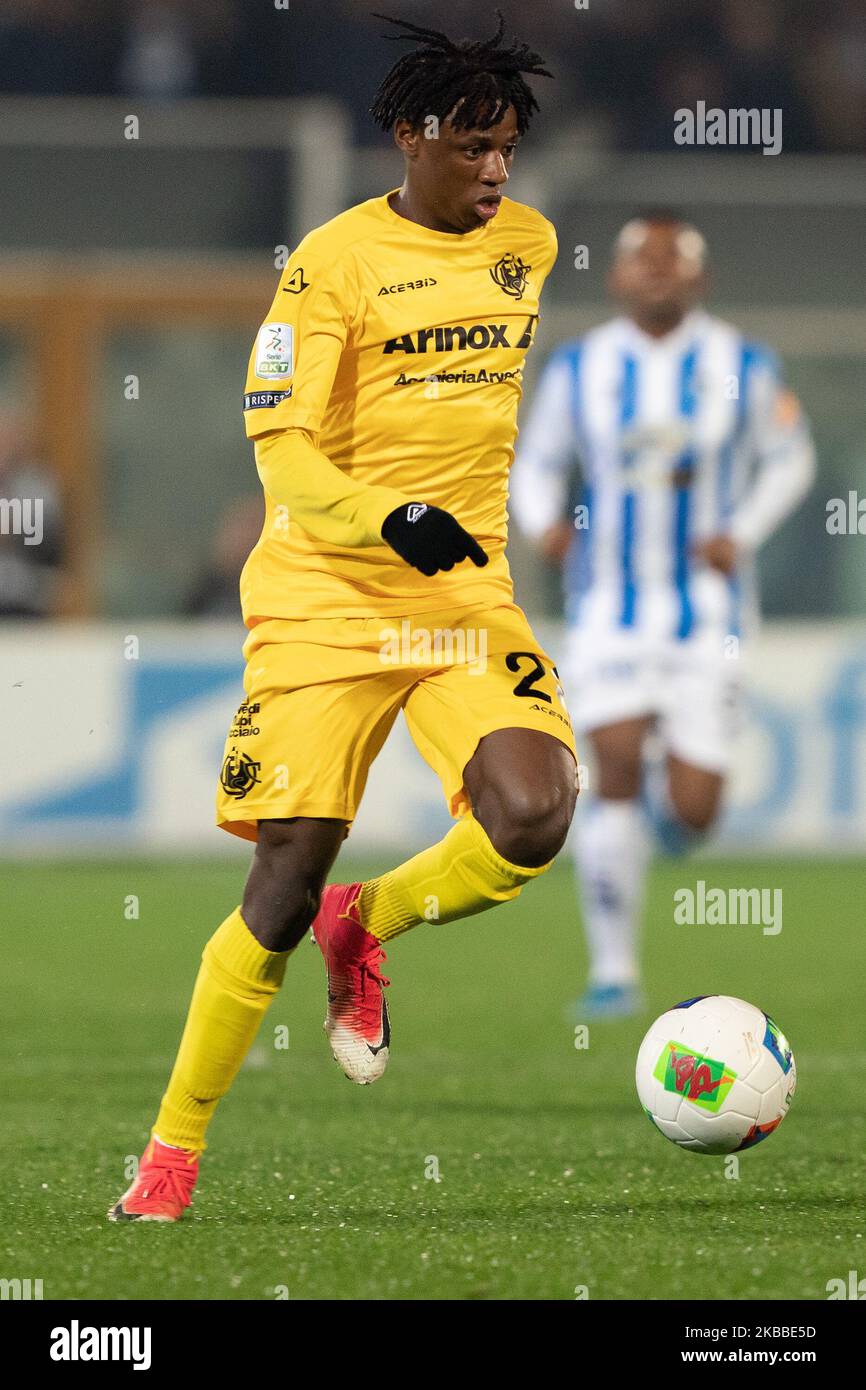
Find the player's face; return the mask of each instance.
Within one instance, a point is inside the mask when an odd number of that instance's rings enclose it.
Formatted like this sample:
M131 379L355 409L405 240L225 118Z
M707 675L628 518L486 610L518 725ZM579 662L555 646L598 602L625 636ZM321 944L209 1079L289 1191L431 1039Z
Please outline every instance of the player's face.
M440 123L437 138L428 138L424 130L414 131L404 123L397 123L396 140L408 158L407 176L413 192L434 215L442 229L465 233L485 224L497 215L504 186L508 179L519 138L516 111L510 106L501 122L487 130L464 130L454 127L450 118Z
M614 296L636 320L663 324L677 321L703 296L706 286L700 240L694 231L676 223L651 223L636 221L623 230L610 274L609 287Z

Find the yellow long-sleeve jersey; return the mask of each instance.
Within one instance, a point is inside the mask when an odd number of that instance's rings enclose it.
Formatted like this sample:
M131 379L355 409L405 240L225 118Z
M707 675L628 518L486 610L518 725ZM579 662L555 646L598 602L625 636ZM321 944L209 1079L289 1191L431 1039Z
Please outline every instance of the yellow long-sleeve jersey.
M266 497L264 530L243 571L240 596L247 625L267 617L388 616L512 601L511 581L505 557L508 474L513 459L524 359L536 333L541 289L557 255L554 226L537 211L506 198L492 221L464 235L432 231L406 219L391 209L390 194L363 202L310 233L291 256L251 353L244 402L247 435L255 441L256 462ZM448 509L491 556L482 570L468 563L429 579L409 566L381 540L381 522L401 503L415 501Z

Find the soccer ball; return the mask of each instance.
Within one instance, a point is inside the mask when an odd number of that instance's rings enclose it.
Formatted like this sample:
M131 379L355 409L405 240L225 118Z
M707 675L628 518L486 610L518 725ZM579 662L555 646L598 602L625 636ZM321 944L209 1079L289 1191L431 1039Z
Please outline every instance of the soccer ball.
M736 997L710 994L686 1000L661 1015L651 1026L639 1049L636 1066L636 1088L645 1112L663 1135L682 1148L705 1154L726 1154L750 1148L774 1132L786 1114L796 1087L796 1069L791 1048L775 1022L758 1008Z

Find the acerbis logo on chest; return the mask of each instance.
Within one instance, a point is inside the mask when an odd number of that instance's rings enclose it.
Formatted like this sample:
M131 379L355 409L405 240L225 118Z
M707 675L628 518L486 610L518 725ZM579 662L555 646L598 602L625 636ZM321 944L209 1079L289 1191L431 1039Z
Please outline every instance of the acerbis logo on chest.
M385 295L397 294L429 287L437 285L438 281L433 277L427 277L422 279L381 287L378 292L378 297Z

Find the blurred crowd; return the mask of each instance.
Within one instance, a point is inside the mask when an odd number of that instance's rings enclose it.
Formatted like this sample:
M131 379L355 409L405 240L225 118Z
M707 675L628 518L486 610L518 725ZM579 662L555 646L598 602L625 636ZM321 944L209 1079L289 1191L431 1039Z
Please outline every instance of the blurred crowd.
M0 14L0 93L107 94L164 100L200 96L277 96L323 93L341 98L352 110L359 140L376 139L366 113L372 84L403 48L382 40L387 27L370 13L376 9L460 36L493 30L495 8L502 9L510 28L543 52L558 80L554 99L549 99L545 121L574 119L623 149L672 149L673 110L703 100L717 107L782 107L786 151L866 151L866 0L585 0L535 0L437 0L127 0L4 0Z
M54 616L61 607L64 552L61 496L53 472L42 459L34 441L30 422L16 410L0 405L0 619L32 619Z
M12 619L51 619L65 613L65 590L70 577L62 491L55 473L36 445L32 421L22 412L0 402L0 622ZM240 620L239 579L244 563L259 537L263 521L263 497L259 492L237 496L222 510L202 558L192 560L186 593L180 595L177 610L183 616Z

